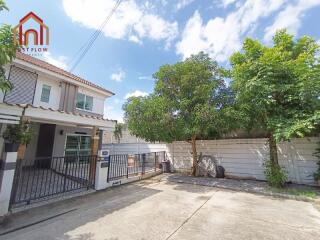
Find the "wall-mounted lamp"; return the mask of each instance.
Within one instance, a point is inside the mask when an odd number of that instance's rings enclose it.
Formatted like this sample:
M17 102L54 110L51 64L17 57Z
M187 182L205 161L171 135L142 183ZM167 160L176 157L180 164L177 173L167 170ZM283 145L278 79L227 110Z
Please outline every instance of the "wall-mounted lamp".
M64 134L64 130L60 130L60 135L63 135Z

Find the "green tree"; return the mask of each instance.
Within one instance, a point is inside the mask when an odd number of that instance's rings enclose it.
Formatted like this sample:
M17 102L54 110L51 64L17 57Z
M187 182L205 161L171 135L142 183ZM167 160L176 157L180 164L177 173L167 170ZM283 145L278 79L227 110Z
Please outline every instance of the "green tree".
M0 91L4 92L9 90L13 87L10 82L6 79L4 65L11 63L14 57L19 46L16 43L16 41L13 41L15 36L13 34L11 26L6 24L3 24L0 28ZM9 10L3 0L0 0L0 11L5 10Z
M164 65L160 67L159 71L154 74L156 81L154 92L147 97L137 98L132 98L124 105L125 115L129 130L135 135L150 141L162 141L171 142L177 140L191 142L192 149L193 163L192 174L196 175L198 157L197 156L196 140L200 138L217 137L226 132L231 121L225 121L225 119L230 113L227 108L230 99L230 95L226 88L221 69L216 62L210 59L208 55L201 52L185 60L172 65Z
M233 54L231 58L231 76L233 79L232 87L236 93L236 100L238 109L242 118L242 122L246 128L261 128L268 131L270 152L270 160L275 166L279 166L278 162L277 143L282 140L289 140L293 137L302 137L316 129L320 122L320 83L319 46L312 38L305 36L295 40L293 36L288 34L284 29L276 33L273 39L273 46L264 46L258 41L247 38L244 42L243 47L243 51Z

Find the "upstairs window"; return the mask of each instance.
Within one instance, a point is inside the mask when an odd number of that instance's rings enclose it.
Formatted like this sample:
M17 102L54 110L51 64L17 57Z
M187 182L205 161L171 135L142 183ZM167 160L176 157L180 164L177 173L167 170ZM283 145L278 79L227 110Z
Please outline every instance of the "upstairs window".
M40 98L41 102L49 103L50 94L51 90L51 86L45 85L45 83L42 87L41 100Z
M93 105L93 97L80 93L77 93L76 109L77 108L83 110L92 111Z

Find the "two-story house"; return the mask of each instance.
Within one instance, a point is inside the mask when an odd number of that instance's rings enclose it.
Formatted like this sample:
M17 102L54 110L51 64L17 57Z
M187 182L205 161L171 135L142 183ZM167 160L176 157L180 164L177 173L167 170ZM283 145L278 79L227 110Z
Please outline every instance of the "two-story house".
M28 144L23 158L30 160L31 158L35 161L50 157L93 155L97 154L97 149L99 145L99 136L102 136L102 131L112 131L115 125L115 121L103 119L105 99L114 95L112 92L84 79L64 70L38 59L22 53L18 53L12 64L6 67L7 78L11 81L14 87L13 90L4 94L0 91L0 119L1 129L4 129L5 124L16 123L20 119L22 115L31 122L33 134L32 141ZM3 148L3 138L0 142L0 152Z
M18 53L12 64L6 66L6 77L13 85L13 89L5 93L0 92L0 153L3 157L8 155L2 153L4 149L4 141L2 134L9 124L18 124L20 120L28 123L32 133L31 142L26 145L20 145L18 152L18 162L5 163L2 159L0 162L2 178L0 177L0 203L0 215L6 213L9 200L10 198L10 207L45 199L66 193L93 188L95 179L95 173L98 150L101 146L103 131L113 131L116 121L103 119L105 99L114 95L112 92L73 74L46 62L22 53ZM8 187L13 178L12 189Z

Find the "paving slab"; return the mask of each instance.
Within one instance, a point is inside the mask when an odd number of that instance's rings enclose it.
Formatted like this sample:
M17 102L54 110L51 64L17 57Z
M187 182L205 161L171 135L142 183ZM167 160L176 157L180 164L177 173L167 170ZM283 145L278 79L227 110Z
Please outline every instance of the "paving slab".
M177 174L172 174L166 178L171 182L182 183L213 187L232 190L259 194L276 197L292 199L304 201L313 201L320 202L320 189L319 187L303 185L299 184L287 183L285 189L281 190L282 189L273 189L268 185L266 181L250 180L245 180L222 178L200 177L194 177L189 175ZM297 195L297 190L302 191L312 191L315 195L314 197L310 197L305 195Z
M282 239L297 239L320 240L320 213L314 203L285 199L275 199L270 197L210 187L170 182L167 175L161 175L154 178L117 187L110 190L102 191L91 194L18 213L10 218L10 222L0 228L2 233L20 225L24 223L36 223L29 226L4 235L0 235L0 239L22 240L86 240L167 239Z

